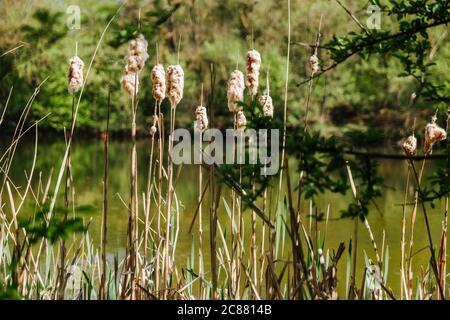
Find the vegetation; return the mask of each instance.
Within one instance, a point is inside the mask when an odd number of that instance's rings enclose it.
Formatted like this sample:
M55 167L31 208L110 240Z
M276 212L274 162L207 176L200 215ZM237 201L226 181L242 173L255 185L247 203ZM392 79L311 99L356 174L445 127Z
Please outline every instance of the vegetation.
M358 16L356 1L347 6L336 0L340 14L330 15L325 1L285 1L284 6L270 1L250 3L227 1L155 1L147 5L82 2L82 30L67 30L63 8L50 7L47 2L27 13L31 21L22 25L15 19L25 4L5 1L0 13L8 18L0 39L0 101L2 105L1 129L11 142L1 151L0 228L0 298L14 299L418 299L446 299L448 295L446 259L450 147L439 153L448 135L450 118L447 63L450 49L446 41L450 4L448 0L370 1L382 10L382 29L368 29ZM186 262L177 259L177 248L182 210L176 187L182 166L175 166L171 154L175 127L193 128L194 115L201 131L208 126L204 106L208 110L209 127L225 129L234 125L236 132L245 132L245 128L281 130L280 173L274 176L259 175L263 164L198 165L198 203L188 232L194 231L190 256ZM408 170L403 206L402 228L399 296L388 286L389 250L374 235L369 222L371 206L383 193L383 179L378 175L377 158L392 157L405 162ZM77 134L103 131L104 161L101 243L91 242L90 223L76 216L85 209L76 206L71 167L71 150ZM110 134L131 132L129 201L124 201L128 218L126 254L106 259L108 224L109 162L114 155L108 150ZM327 247L327 232L320 234L316 222L329 217L317 214L316 198L327 193L353 196L341 216L354 222L353 234L336 248ZM263 55L258 93L247 83L244 100L237 102L236 111L227 109L227 79L234 68L256 71L243 56L252 48ZM45 180L35 172L40 135L55 131L66 143L63 160ZM16 185L9 175L24 135L35 137L33 165L26 172L26 185ZM397 154L370 153L369 145L412 135L426 140L428 146ZM414 228L417 214L423 214L427 235L428 265L413 274L414 242ZM67 60L76 54L84 60L84 81L70 94L67 90ZM150 69L162 61L167 67L168 100L154 95ZM437 243L431 232L427 209L437 201L444 200L441 234ZM128 58L134 55L131 43L142 34L147 40L150 59L135 68ZM148 173L137 172L137 133L148 139ZM358 238L369 237L373 250L371 254L358 250ZM423 180L429 159L441 162L429 180ZM268 113L262 87L274 102L274 118ZM337 279L337 268L343 268L346 251L346 279ZM204 214L209 215L209 237L203 237ZM337 281L346 282L346 294L338 296ZM146 178L146 190L138 190L137 176ZM365 254L365 265L357 265L357 255ZM217 211L223 205L228 217L219 217ZM364 224L365 235L358 235L358 224ZM422 130L427 122L435 131ZM295 174L289 162L296 158ZM304 226L309 217L310 229Z
M308 78L307 66L310 49L306 44L314 42L321 15L323 18L321 43L325 50L318 50L322 69L346 61L318 78L311 101L311 122L325 133L341 134L347 130L380 131L385 139L402 138L412 125L415 114L418 126L424 126L428 114L424 110L437 107L426 99L422 92L439 95L448 91L448 59L450 54L443 27L428 28L426 38L417 33L417 39L409 38L409 48L402 54L392 48L404 48L404 36L381 48L374 48L381 54L370 54L373 45L358 51L364 59L354 55L348 56L359 42L365 45L374 37L380 39L414 25L402 26L398 20L408 21L409 17L402 18L409 8L420 7L415 24L432 24L445 18L445 2L439 7L428 5L381 2L381 7L394 6L391 14L382 12L381 30L370 30L370 38L335 1L292 1L291 70L289 85L289 125L295 126L301 123L308 88L295 86ZM215 104L225 104L225 87L229 71L236 63L236 57L240 57L239 66L245 64L242 57L249 46L253 31L255 47L264 52L261 76L270 69L271 92L276 106L283 105L285 47L281 44L286 42L286 4L278 5L271 1L262 1L252 4L242 1L154 1L142 6L142 33L150 41L149 51L151 64L155 63L157 42L161 61L174 62L179 33L182 38L181 62L186 70L186 96L181 106L185 111L177 119L179 126L187 127L191 122L190 115L194 110L201 82L208 83L211 63L215 66L216 87ZM0 54L21 46L2 58L0 102L4 105L11 87L23 95L13 94L7 113L10 119L17 119L27 98L44 78L49 77L30 115L29 124L51 112L51 116L41 125L41 130L62 130L70 124L70 102L65 85L67 71L64 62L74 53L76 40L80 57L86 60L95 48L96 40L115 7L115 1L100 3L87 0L81 2L81 30L69 30L66 25L69 16L66 12L69 2L39 1L30 6L20 1L6 1L0 9L5 20L1 27ZM128 2L127 7L113 23L107 34L90 81L90 90L85 92L77 124L77 131L103 131L106 118L106 104L107 86L112 85L111 131L128 132L129 121L124 121L131 113L120 90L118 80L126 62L122 52L136 28L138 3ZM367 6L358 1L346 1L345 5L364 25L370 15L366 12ZM139 110L138 130L145 133L151 121L152 103ZM409 70L405 68L407 53L411 47L422 54L421 60ZM150 71L143 73L142 101L151 101ZM215 120L222 126L230 126L230 120L226 112L218 108ZM414 76L401 77L410 72L427 84L423 91ZM414 91L417 97L411 107L410 99ZM271 12L271 24L266 21L266 12ZM15 123L8 122L5 129L12 130ZM163 103L163 111L168 109L168 103ZM428 84L440 87L433 90ZM422 47L427 44L435 50Z

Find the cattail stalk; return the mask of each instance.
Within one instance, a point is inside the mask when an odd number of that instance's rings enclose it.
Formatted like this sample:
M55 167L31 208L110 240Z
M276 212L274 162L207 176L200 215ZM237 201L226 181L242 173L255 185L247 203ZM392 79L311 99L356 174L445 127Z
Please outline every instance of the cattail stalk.
M446 292L446 265L447 243L447 234L448 218L449 206L450 194L447 194L444 201L444 216L442 224L442 230L440 242L439 259L438 257L439 263L439 274L441 281L441 286L444 293ZM448 152L450 146L449 142L450 136L450 104L447 111L447 123L446 130L447 134L446 147ZM445 296L441 297L440 293L441 292L437 291L437 299L445 299ZM447 159L447 162L450 163L450 159Z
M164 144L164 119L163 115L161 111L161 102L158 105L158 118L157 122L159 135L158 138L158 190L157 213L157 248L156 252L157 256L156 265L156 282L155 287L159 297L160 272L161 268L161 255L160 250L162 246L163 242L161 231L162 202L162 188L163 172L163 168Z
M231 235L230 237L231 241L231 248L232 252L231 256L230 285L230 295L231 299L236 299L236 291L238 290L237 285L238 287L237 280L236 268L237 262L236 264L237 255L236 257L237 237L237 230L235 230L235 222L236 200L236 195L234 189L231 189L231 227L230 231ZM235 143L235 139L233 138L232 146L233 158L234 160L236 146ZM233 122L234 130L236 130L236 114L234 114L234 120Z
M128 241L130 253L128 269L131 274L130 276L132 288L131 292L133 300L135 294L135 277L137 270L136 261L137 263L137 239L136 235L137 231L137 162L136 135L136 111L137 107L136 98L136 89L132 102L132 111L131 146L130 170L131 174L130 179L130 203L128 229ZM138 77L136 73L134 77Z
M444 293L442 288L442 284L438 270L438 266L433 244L430 226L429 221L424 202L421 202L425 223L426 228L426 232L428 240L428 248L430 252L431 258L430 264L434 274L437 284L438 289L439 291L440 297L444 297ZM417 210L417 204L419 201L419 196L421 192L420 182L423 175L424 168L426 157L422 163L422 167L418 175L413 162L410 158L411 166L413 170L414 175L417 187L416 192L415 210ZM410 260L411 260L412 248L410 254ZM411 268L411 261L409 267ZM412 272L411 277L412 279Z
M217 284L218 280L217 267L217 251L216 238L218 222L218 217L217 212L220 200L220 187L216 189L215 172L215 166L210 166L209 173L210 197L210 258L211 272L212 294L212 299L218 299ZM213 106L215 87L215 80L216 78L215 73L214 66L212 63L210 66L210 85L211 83L210 91L211 93L209 102L209 106L211 123L214 123L214 111Z
M238 294L237 299L241 298L240 297L240 291L239 291L241 279L241 273L244 250L243 246L244 242L243 238L244 234L244 230L242 210L242 197L239 193L237 201L237 213L238 217L237 236L238 245L236 269L236 280L238 289L237 294ZM240 142L238 151L239 155L238 163L242 163L242 158L245 148L244 143L243 134L245 130L247 121L244 112L241 110L236 113L236 119L235 117L236 125L235 124L238 135L238 138ZM242 185L242 164L239 167L239 184Z
M401 241L401 255L400 278L400 289L401 299L403 299L404 289L404 285L406 281L405 276L405 242L406 220L406 206L408 195L410 176L411 167L408 161L408 167L406 183L405 191L404 196L403 211L402 218ZM417 149L417 140L413 134L407 138L404 142L402 146L404 151L407 156L415 156ZM406 296L409 300L408 290L406 290Z
M261 246L259 259L260 269L260 279L258 279L257 274L258 266L256 262L257 257L256 256L256 225L251 231L255 233L252 235L252 239L255 243L254 254L254 259L255 279L255 283L258 287L259 284L259 290L262 291L263 275L265 256L264 251L265 227L265 223L262 223L261 240ZM263 107L263 115L266 117L273 117L273 104L270 95L269 72L266 72L266 91L264 95L260 97L260 102ZM267 188L265 188L263 194L263 211L266 212L267 198ZM255 220L256 218L255 214L256 213L252 212L252 219ZM256 222L252 221L252 226L256 224ZM267 137L265 137L266 141L267 144ZM264 166L264 172L266 169Z
M170 233L172 201L174 191L173 188L173 163L172 159L173 145L173 137L176 115L176 108L183 97L184 83L184 73L182 67L178 64L176 65L172 65L167 68L166 90L166 94L169 99L171 104L170 117L170 137L169 144L168 167L168 182L166 202L167 206L166 219L166 230L164 252L164 283L167 287L172 262L169 253ZM164 298L167 298L167 289L164 292Z
M228 109L234 113L234 128L236 131L236 114L241 108L238 104L238 102L243 101L245 86L243 73L237 69L238 65L231 74L227 84L227 91ZM231 190L231 246L232 250L231 261L231 282L230 284L231 298L236 298L236 294L238 290L237 270L241 264L236 263L237 256L236 255L236 247L240 245L236 241L236 236L234 228L235 222L236 199L234 190ZM235 154L235 142L233 138L232 153Z
M402 210L401 239L401 254L400 277L400 298L403 299L404 293L404 289L406 281L405 274L405 242L406 220L406 208L409 188L411 167L408 162L406 184L405 189L403 206ZM407 299L409 294L405 291Z
M145 219L144 223L145 227L144 234L144 254L145 264L147 267L148 263L147 259L148 251L149 233L150 231L149 218L151 210L151 192L152 188L153 166L154 144L155 137L157 130L156 125L157 121L157 117L158 101L155 102L155 107L152 126L150 128L150 151L148 173L147 185L146 200L146 205L144 209ZM146 279L144 279L145 275L142 280L142 283L145 287L146 283Z
M286 135L287 123L288 88L289 82L290 49L291 41L291 1L287 0L287 48L286 57L285 80L284 100L283 117L283 134L281 150L281 163L284 164L285 158ZM273 296L277 283L277 277L274 271L275 267L274 263L275 259L275 241L276 231L274 228L270 228L269 239L268 262L268 279L268 283L267 290L268 296ZM280 167L279 180L275 207L277 211L278 209L281 197L281 193L283 182L283 167ZM271 210L269 214L271 215Z
M159 287L160 255L160 251L159 251L161 240L161 213L162 173L162 164L163 152L162 135L163 129L161 123L162 115L160 109L161 105L166 93L166 82L165 73L163 65L159 63L158 45L156 45L156 64L152 70L153 94L155 101L155 106L154 121L153 125L150 129L151 139L151 149L149 173L147 193L147 201L148 205L147 216L148 217L150 213L150 204L151 198L150 194L151 182L151 176L154 142L156 131L158 131L159 138L158 141L158 189L157 212L157 233L156 244L157 248L156 253L156 258L155 287L158 292Z
M71 121L71 126L73 126L74 119L75 99L75 93L80 90L83 84L83 74L84 62L78 56L78 46L76 42L75 56L69 59L68 89L72 96ZM69 207L69 190L71 182L71 156L72 142L68 146L68 153L65 166L66 166L66 174L64 196L65 213L64 214L64 221L68 220L67 219ZM62 240L61 245L59 286L58 299L64 299L66 281L65 260L66 256L65 240ZM72 135L73 131L71 129L66 137L66 142L71 142L73 138Z
M203 83L201 87L201 91L200 106L196 110L196 116L195 129L198 133L199 141L199 157L200 163L198 167L198 200L199 204L198 211L199 226L198 233L198 254L199 274L201 280L204 274L203 247L203 226L202 219L203 221L202 210L202 194L203 188L202 179L202 135L203 131L207 129L208 125L208 121L207 116L206 109L203 105ZM201 299L203 296L203 288L202 281L200 281L199 288L199 298Z
M442 260L441 258L442 264L442 270L443 276L441 276L442 280L442 288L444 292L446 292L447 282L447 278L445 275L447 268L447 233L448 217L450 197L450 194L447 194L447 198L445 198L445 202L444 225L442 235ZM450 135L450 103L447 109L447 137L449 137ZM450 144L447 138L447 154L450 152ZM447 164L450 164L450 159L447 157Z
M412 270L413 252L414 234L414 230L417 210L419 199L419 194L416 188L414 199L414 203L412 212L411 216L409 232L410 233L409 244L408 260L407 283L408 291L407 295L410 299L412 296L412 283L413 279ZM417 183L420 185L426 162L425 158L422 162L421 169L420 169ZM414 165L410 162L412 167Z
M318 48L320 44L321 31L322 17L324 16L321 16L319 24L318 33L317 31L316 41L313 54L310 56L309 61L311 69L310 72L310 76L308 88L308 92L306 104L306 108L304 122L304 132L306 132L308 127L308 121L310 104L310 100L312 93L313 80L316 73L318 72L319 68L319 61L317 56Z
M170 113L170 133L168 163L168 168L167 173L168 177L167 188L166 204L167 208L166 215L166 229L165 236L163 261L164 261L164 284L167 288L169 284L169 279L170 269L172 261L171 260L169 251L170 241L170 229L171 225L172 205L173 171L172 155L173 147L173 136L175 117L175 107L172 106ZM164 298L167 298L167 290L164 290Z
M236 196L234 190L231 190L231 249L232 247L230 278L230 294L232 298L237 298L236 294L239 292L239 281L238 273L240 266L240 245L239 238L240 231L234 229L235 221L235 216L236 206L240 211L240 205L236 201ZM238 103L243 101L244 97L245 83L243 73L238 68L238 59L236 63L236 68L230 75L227 85L227 93L228 107L229 111L234 113L234 130L237 130L237 117L236 113L243 109ZM235 142L233 138L232 153L235 154ZM236 248L238 248L238 252L236 254Z
M58 284L59 282L58 299L63 301L65 293L66 271L65 263L66 255L66 251L65 240L61 240L60 253L60 274ZM68 216L69 204L69 192L71 181L71 145L69 145L68 154L66 162L66 174L64 194L64 208L65 206L64 215L64 221L67 221ZM72 95L72 101L71 122L73 122L73 117L75 102L75 97L76 96ZM66 135L66 143L68 140L72 140L71 131L70 130Z
M120 82L123 89L131 98L131 140L130 163L130 198L129 209L128 232L128 258L127 270L130 277L131 285L131 298L134 299L137 293L137 284L135 280L139 275L137 244L138 234L137 222L138 214L137 179L137 161L136 138L136 125L137 103L137 96L139 84L139 72L143 69L145 62L148 58L147 49L148 44L143 36L139 35L137 38L130 41L128 47L129 55L127 64ZM121 297L125 298L128 275L124 278Z
M198 228L198 255L199 272L200 280L204 279L203 278L203 274L204 270L203 265L203 226L202 222L203 218L202 213L202 190L203 186L202 181L202 163L201 165L202 159L202 133L200 130L199 135L200 150L199 151L200 163L198 166L198 199L199 203L198 214L199 223ZM199 286L199 298L201 299L203 296L203 288L202 281L200 281Z
M415 200L411 218L410 237L408 279L409 296L412 297L412 264L414 223L419 202L419 198L421 185L421 181L425 167L426 158L422 161L422 165L418 175L413 162L413 160L409 160L415 177L417 188L415 194ZM446 132L436 124L437 118L437 113L432 117L432 121L425 128L425 137L424 152L426 157L432 153L432 149L435 143L440 141L446 139ZM442 284L440 279L437 262L434 250L428 218L425 207L422 201L422 206L425 220L426 228L431 256L431 264L438 286L441 298L443 295Z
M376 258L378 266L380 268L380 272L381 274L382 261L378 252L378 250L374 236L367 218L363 216L363 222L368 232L371 242ZM360 205L357 194L356 187L356 186L354 182L351 170L349 165L347 165L347 171L352 191L353 197L358 203L359 207ZM353 259L354 264L353 268L354 268L353 272L355 272L353 276L353 282L354 284L354 279L356 276L356 253L357 247L356 249L357 230L358 226L355 222L355 249ZM359 217L355 217L354 220L359 220Z
M108 97L107 114L106 131L104 141L104 166L103 189L103 204L102 213L101 236L101 256L102 262L101 271L100 294L100 299L107 299L106 272L106 257L107 235L108 222L107 218L108 214L108 198L109 176L109 160L108 156L109 142L109 130L110 108L110 103L111 89L109 86Z
M252 230L251 239L251 254L252 264L253 274L252 272L253 278L253 284L257 284L258 278L258 274L257 253L257 244L256 233L257 229L256 220L256 213L253 209L251 215L251 226ZM255 183L256 182L252 181L252 192L254 193L256 192ZM253 174L253 178L254 180L254 176Z

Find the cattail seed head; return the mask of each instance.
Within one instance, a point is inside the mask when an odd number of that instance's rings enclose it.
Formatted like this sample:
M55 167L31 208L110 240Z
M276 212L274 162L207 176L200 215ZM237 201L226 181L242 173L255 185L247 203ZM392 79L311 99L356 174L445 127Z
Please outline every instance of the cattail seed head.
M261 96L260 95L259 101L263 108L263 113L264 117L273 117L273 113L274 111L272 99L267 91Z
M239 130L245 130L246 124L247 123L246 118L243 111L238 111L236 115L236 128Z
M246 69L247 72L246 77L246 85L252 95L256 95L258 90L259 80L259 74L261 63L261 57L258 51L254 50L250 50L247 54Z
M231 112L237 112L240 108L237 102L243 100L245 87L244 80L244 76L242 72L238 70L234 70L231 74L227 86L227 91L228 107Z
M135 56L133 55L128 57L127 65L130 71L134 72L138 72L142 70L144 66L144 63L142 59L138 56Z
M82 87L83 83L83 72L84 64L82 60L77 56L75 56L69 59L68 87L68 89L70 93L74 94L76 92Z
M309 62L311 69L311 74L312 76L318 72L320 68L319 67L319 60L316 54L315 53L309 57Z
M145 62L149 57L147 51L148 44L142 34L137 37L137 38L130 41L128 45L129 54L126 67L120 81L121 85L124 90L128 95L133 96L138 93L139 87L139 78L138 73L143 69Z
M126 66L123 74L120 81L121 85L123 89L128 95L133 97L136 92L137 95L139 88L139 77L137 73L135 72L130 71L127 66Z
M438 117L434 116L433 115L431 123L427 124L425 128L425 136L424 153L429 156L432 152L433 145L437 142L444 140L447 138L447 134L445 130L436 124L437 118Z
M129 49L130 55L136 55L141 56L146 59L148 58L147 50L148 46L148 43L142 34L141 34L135 39L130 41L129 44Z
M166 94L170 101L173 108L180 102L183 97L184 83L184 73L182 67L179 65L170 65L167 67L166 90Z
M417 140L415 136L414 135L410 135L403 143L402 146L405 152L408 156L412 156L416 155L417 147Z
M128 48L129 52L128 65L130 71L134 72L138 72L142 70L146 61L149 56L147 52L148 43L142 34L137 37L137 38L130 41Z
M158 102L160 102L165 98L166 88L166 84L165 73L164 68L162 64L158 64L153 67L152 72L153 91L153 95L154 99Z
M206 108L202 106L198 106L196 109L195 114L196 118L195 125L195 129L202 131L207 129L208 127L208 120Z

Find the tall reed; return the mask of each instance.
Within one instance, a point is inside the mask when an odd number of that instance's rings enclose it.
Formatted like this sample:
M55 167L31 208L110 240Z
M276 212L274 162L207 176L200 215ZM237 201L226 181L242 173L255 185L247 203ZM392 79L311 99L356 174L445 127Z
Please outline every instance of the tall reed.
M111 92L111 88L109 85L108 92L107 115L105 136L104 137L104 164L103 187L103 203L102 212L101 235L101 278L99 296L100 299L108 299L108 290L106 280L106 271L107 267L106 262L107 237L108 223L108 203L109 181L109 130L110 110Z
M238 68L238 63L236 63L236 69L230 75L227 85L227 91L228 107L229 111L233 113L233 126L236 131L236 114L241 108L238 103L244 101L244 94L245 86L243 73ZM238 267L236 261L236 247L239 245L237 241L237 236L234 229L235 223L235 213L236 199L234 190L231 190L231 217L230 221L231 227L231 265L230 276L231 280L230 285L231 296L234 297L237 291L238 282L237 275L237 271ZM234 160L235 157L235 139L233 139L232 151Z
M177 65L169 65L166 72L167 73L166 82L166 96L168 97L171 106L170 111L170 123L168 155L168 165L167 174L168 176L166 202L166 226L163 261L164 261L164 274L163 281L165 286L169 288L169 276L171 268L171 264L173 263L169 254L170 244L170 233L172 209L172 203L174 191L173 186L173 163L172 159L173 145L174 140L173 135L175 127L176 112L176 108L183 97L184 85L184 72L179 62L179 47L178 50ZM167 298L168 291L164 290L164 298Z
M425 223L428 242L428 246L431 256L431 267L436 279L440 297L444 297L442 286L438 270L437 260L435 254L431 233L428 217L424 203L419 199L421 191L421 183L424 172L426 160L427 158L432 152L434 144L438 142L446 139L446 131L438 126L436 123L437 119L437 112L432 118L431 123L427 124L425 128L424 151L425 158L422 163L419 173L418 173L412 160L409 159L413 172L416 184L416 188L414 204L411 217L410 232L410 240L408 264L409 264L408 271L408 291L410 298L412 294L412 265L414 233L414 225L419 202L421 202Z
M128 233L128 246L129 256L127 268L130 275L131 291L131 298L134 298L136 294L136 286L135 277L138 276L139 269L138 262L137 242L138 238L137 222L138 212L137 181L137 159L136 140L137 126L136 122L138 101L137 103L137 95L139 88L139 73L144 67L145 62L148 58L147 50L148 44L143 35L139 35L136 39L131 40L128 45L128 53L129 51L128 61L121 79L121 83L122 87L131 98L131 140L130 163L130 195L129 210ZM127 281L125 279L122 291L122 297L125 298L127 294L125 289Z
M162 127L163 117L161 111L161 105L166 95L166 80L164 68L162 64L160 64L158 51L158 44L156 44L156 64L152 70L153 96L155 101L154 120L152 127L150 128L151 142L151 149L149 163L149 167L147 191L147 205L146 224L149 229L148 222L147 220L150 214L151 194L151 182L152 174L153 156L154 140L157 131L158 133L158 176L157 209L156 216L157 214L156 247L156 251L155 283L154 285L157 293L159 289L160 265L160 245L162 240L161 233L161 217L162 213L161 208L162 186L162 163L164 148L162 141L163 141L163 125ZM146 229L146 236L144 252L146 257L148 253L147 248L148 234L149 230Z
M203 227L202 204L203 184L202 163L203 159L202 155L203 151L202 146L202 136L203 132L208 128L208 120L206 108L203 105L203 83L201 89L200 101L200 105L196 108L195 113L195 122L194 129L197 133L195 138L199 140L199 150L195 151L199 154L198 179L198 245L198 263L199 277L203 282L204 272L203 247ZM203 291L202 282L201 282L199 286L199 298L203 297Z
M70 123L72 124L74 120L75 93L80 90L83 84L83 73L84 63L77 55L78 47L76 44L76 52L74 57L70 58L69 62L68 83L68 89L72 97L71 118ZM60 275L58 281L59 286L58 299L64 299L64 294L66 283L66 269L65 264L66 252L65 241L62 239L60 249ZM72 145L68 145L68 154L65 167L66 167L66 174L64 196L64 207L65 205L64 221L67 221L67 217L69 208L69 192L71 181L71 159ZM66 139L66 143L73 140L73 134L72 129L65 138Z

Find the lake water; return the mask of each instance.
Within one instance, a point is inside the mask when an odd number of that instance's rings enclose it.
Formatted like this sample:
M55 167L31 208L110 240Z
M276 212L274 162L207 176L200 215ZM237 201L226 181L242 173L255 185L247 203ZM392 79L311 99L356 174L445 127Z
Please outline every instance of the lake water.
M379 211L373 206L368 218L380 251L384 236L385 252L389 247L389 263L388 284L397 294L399 290L400 248L401 231L402 203L405 186L407 167L405 162L396 160L380 160L380 174L385 180L385 186L382 197L376 200ZM78 138L73 146L72 162L76 196L76 206L91 206L93 210L86 210L76 214L88 220L93 217L90 233L93 241L99 244L102 206L103 141L82 141ZM110 141L110 163L108 249L110 253L123 252L126 242L128 212L120 197L127 203L129 198L129 154L130 146L128 142ZM176 255L177 263L184 265L190 252L192 235L187 232L197 204L198 189L197 184L197 167L184 165L182 169L177 188L177 195L181 203L180 220L180 232ZM317 224L322 236L326 230L327 237L325 247L336 250L340 242L345 242L346 248L353 231L353 221L349 219L340 219L340 210L346 208L352 199L350 194L345 196L332 194L326 194L316 201L319 212L325 212L328 205L331 207L328 225L323 222ZM61 164L65 146L63 142L51 143L40 138L35 176L42 172L42 178L45 182L52 167L55 171L50 191L54 189L56 174ZM34 151L33 142L24 141L19 144L10 176L17 186L25 187L25 171L30 172ZM149 148L149 140L140 140L138 144L138 182L140 196L146 188ZM361 250L365 250L371 259L375 260L369 236L363 224L359 223L358 257L359 277L363 273L364 256ZM443 201L437 201L434 209L427 205L435 246L439 243L443 213ZM427 246L426 231L422 212L419 208L415 230L415 252ZM338 266L339 292L344 293L347 254L347 250L342 257ZM422 250L414 256L414 271L418 270L420 265L427 265L429 257L429 250ZM205 253L209 250L208 240L209 210L205 205L204 214ZM229 223L222 200L219 210L219 219L222 227ZM308 203L304 201L302 214L305 225L309 229ZM430 160L425 168L428 173L434 169ZM228 201L230 192L224 190L221 195ZM246 212L246 227L250 228L249 212ZM412 209L411 205L407 210L407 226ZM284 249L287 253L291 248L288 240ZM400 150L392 150L389 152L400 152ZM408 230L405 238L409 240ZM410 195L414 194L411 186ZM2 147L7 143L3 140ZM27 210L33 208L28 205Z

